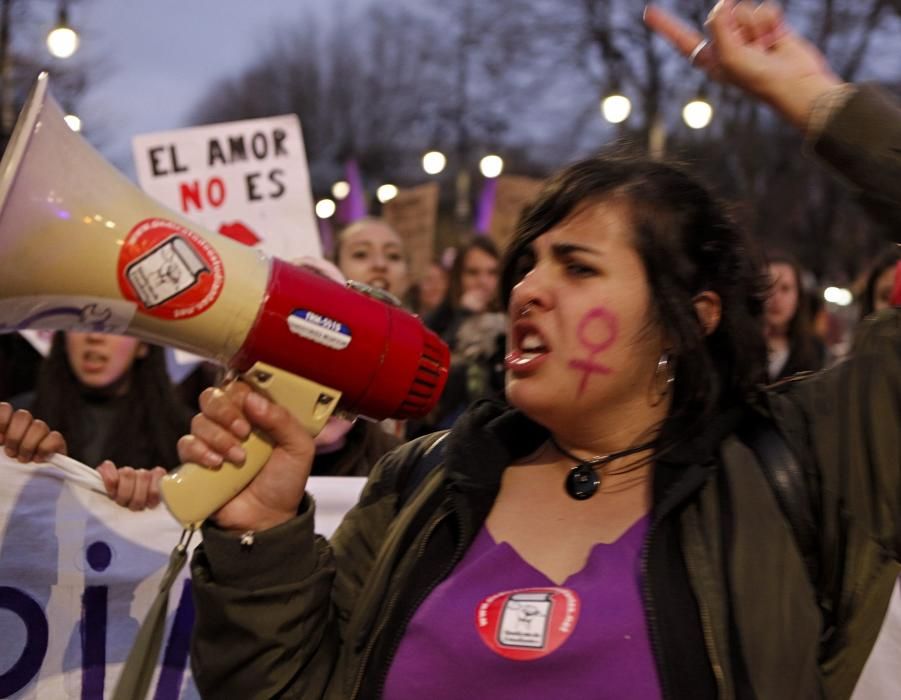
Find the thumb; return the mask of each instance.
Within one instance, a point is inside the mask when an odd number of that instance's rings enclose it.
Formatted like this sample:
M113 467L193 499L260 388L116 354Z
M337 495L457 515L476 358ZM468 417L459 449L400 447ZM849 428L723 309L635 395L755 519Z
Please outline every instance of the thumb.
M106 460L96 467L98 472L101 476L107 493L111 498L115 498L118 488L118 470L113 462L109 460Z

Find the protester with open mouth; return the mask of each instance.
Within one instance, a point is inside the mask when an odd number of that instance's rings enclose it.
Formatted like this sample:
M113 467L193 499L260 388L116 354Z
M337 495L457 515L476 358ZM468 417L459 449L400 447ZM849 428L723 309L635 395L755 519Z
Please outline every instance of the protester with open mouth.
M405 301L410 284L409 267L406 250L402 238L386 221L373 217L366 217L351 224L340 232L337 239L335 254L335 263L347 279L363 283L375 288L388 292L401 302Z
M897 574L901 550L901 309L886 310L863 323L850 358L834 368L767 389L763 314L769 280L763 259L707 188L680 168L650 160L600 157L574 164L552 179L521 220L502 267L501 292L510 323L506 400L475 403L448 432L410 442L379 461L359 502L329 541L314 536L314 502L304 491L314 451L313 441L289 414L239 383L205 394L191 434L179 442L181 457L213 468L257 426L272 435L276 449L254 480L207 523L192 566L196 613L192 660L195 680L204 698L451 699L847 698L877 634ZM814 151L858 185L865 201L885 221L901 221L901 110L876 89L842 84L817 50L790 29L775 5L721 0L709 18L710 41L659 9L649 9L645 20L699 67L761 99L805 132Z
M158 482L162 475L180 464L176 448L177 440L189 429L191 416L189 408L179 400L167 372L163 348L126 336L90 332L58 332L54 334L50 351L40 369L36 391L13 398L10 402L15 409L26 410L61 434L64 438L69 456L90 466L97 466L109 493L119 504L138 510L159 504Z

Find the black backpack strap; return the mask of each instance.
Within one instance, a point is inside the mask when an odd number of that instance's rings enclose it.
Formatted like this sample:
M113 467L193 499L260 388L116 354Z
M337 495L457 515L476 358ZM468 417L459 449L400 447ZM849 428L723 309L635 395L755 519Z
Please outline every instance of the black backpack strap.
M430 473L442 463L445 455L445 443L450 430L444 430L429 435L423 438L424 445L419 457L406 466L403 472L399 474L397 483L398 499L398 511L405 504Z
M810 582L815 585L819 577L819 560L817 538L817 520L813 503L801 464L785 440L769 420L759 417L748 425L743 436L745 442L755 454L783 514L788 521L806 565Z
M743 440L753 451L785 517L788 521L804 561L809 580L814 589L820 591L818 602L823 620L821 641L829 640L836 628L836 609L834 602L839 596L838 591L822 592L820 557L818 541L819 521L817 509L801 463L784 438L769 420L759 417L744 428Z

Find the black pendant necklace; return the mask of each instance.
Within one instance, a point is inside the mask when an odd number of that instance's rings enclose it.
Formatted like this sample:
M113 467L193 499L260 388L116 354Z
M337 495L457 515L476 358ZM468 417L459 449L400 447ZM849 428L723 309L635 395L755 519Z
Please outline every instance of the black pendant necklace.
M565 488L568 495L577 500L584 500L589 498L595 494L599 489L601 481L599 475L589 463L582 463L570 470L565 481Z
M599 471L605 464L625 456L650 449L655 443L650 442L616 452L584 460L571 453L560 446L552 436L549 440L558 452L575 462L576 466L570 469L564 483L566 493L575 500L585 500L595 495L600 488L601 482ZM640 461L634 468L642 465Z

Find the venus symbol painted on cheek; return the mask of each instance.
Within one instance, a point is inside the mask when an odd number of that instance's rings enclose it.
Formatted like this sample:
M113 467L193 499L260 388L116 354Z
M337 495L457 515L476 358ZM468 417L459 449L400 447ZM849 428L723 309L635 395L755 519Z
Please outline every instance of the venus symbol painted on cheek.
M593 374L608 374L612 372L611 368L596 361L595 357L600 353L606 350L615 342L617 335L617 320L615 315L603 307L597 307L586 314L580 322L577 333L579 341L588 352L588 358L571 360L568 365L583 372L579 390L580 395L585 391L589 378Z

